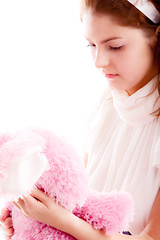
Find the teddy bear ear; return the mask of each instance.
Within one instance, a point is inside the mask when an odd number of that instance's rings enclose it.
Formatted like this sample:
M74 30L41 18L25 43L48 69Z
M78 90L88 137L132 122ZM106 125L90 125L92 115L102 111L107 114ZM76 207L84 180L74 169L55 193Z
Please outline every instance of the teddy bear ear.
M16 200L16 199L24 194L26 195L28 193L33 189L34 185L36 182L40 177L44 171L49 170L49 165L48 160L44 154L40 152L38 146L36 148L36 146L26 151L24 155L20 157L16 157L9 166L6 173L4 177L0 179L0 194L5 197L9 200Z

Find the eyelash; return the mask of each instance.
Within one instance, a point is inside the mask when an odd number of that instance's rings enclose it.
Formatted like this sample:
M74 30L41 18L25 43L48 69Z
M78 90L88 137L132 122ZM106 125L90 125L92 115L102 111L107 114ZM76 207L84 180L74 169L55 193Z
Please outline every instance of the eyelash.
M115 51L121 50L120 49L124 46L114 47L109 46L109 49ZM87 47L93 47L93 48L97 46L93 44L88 44Z
M88 44L87 47L97 47L93 44Z
M111 49L109 50L117 51L121 49L122 47L123 46L115 47L110 47L112 46L108 47Z

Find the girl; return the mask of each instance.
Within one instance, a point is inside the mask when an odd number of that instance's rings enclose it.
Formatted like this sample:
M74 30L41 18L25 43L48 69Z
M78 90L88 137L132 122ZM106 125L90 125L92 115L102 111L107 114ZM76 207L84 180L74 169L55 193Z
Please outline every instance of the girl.
M34 190L31 195L23 198L14 203L23 213L26 217L33 218L57 228L70 234L77 239L82 240L123 240L127 239L140 240L160 240L160 234L160 125L160 79L159 75L160 69L160 4L159 0L154 0L150 1L146 0L141 1L127 0L81 0L81 20L84 27L84 33L92 53L95 66L100 69L106 79L108 86L108 90L105 90L96 113L89 130L89 143L87 149L87 166L90 176L90 183L92 187L100 191L123 190L130 192L135 202L135 213L134 220L131 224L128 230L132 236L128 236L124 234L105 235L103 231L94 230L89 224L73 215L60 206L56 204L42 192L38 190ZM8 210L3 210L1 219L7 230L8 235L12 236L12 225Z

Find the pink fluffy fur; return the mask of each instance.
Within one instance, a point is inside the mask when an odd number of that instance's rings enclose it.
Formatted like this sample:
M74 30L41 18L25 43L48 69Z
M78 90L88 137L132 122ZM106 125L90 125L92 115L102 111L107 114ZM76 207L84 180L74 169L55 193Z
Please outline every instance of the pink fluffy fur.
M93 227L97 229L103 229L108 234L115 232L120 232L127 229L129 221L131 221L133 212L133 202L129 194L124 192L98 193L89 189L88 184L88 178L82 161L73 147L61 138L58 137L50 131L39 129L34 129L21 132L17 132L13 134L1 134L0 139L0 182L7 178L8 168L17 156L21 157L25 151L25 150L37 145L41 147L41 152L48 160L50 169L44 171L35 184L35 186L42 190L66 208L71 211L77 216L92 224ZM14 240L47 240L54 239L58 240L61 239L70 240L75 238L54 228L34 220L30 219L24 217L19 210L18 211L13 205L11 208L14 228L15 232L12 238ZM17 198L17 194L12 192L3 192L1 189L1 195L6 195L10 194L11 199L16 196Z

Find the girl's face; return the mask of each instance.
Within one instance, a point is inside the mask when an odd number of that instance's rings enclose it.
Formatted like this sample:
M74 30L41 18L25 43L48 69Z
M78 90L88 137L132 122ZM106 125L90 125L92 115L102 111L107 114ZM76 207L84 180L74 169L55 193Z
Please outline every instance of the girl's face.
M143 31L139 29L130 27L122 26L117 23L114 19L106 15L100 14L93 14L91 10L87 10L83 16L83 24L85 37L88 42L88 47L90 47L95 65L96 67L100 69L106 78L107 81L110 88L120 90L126 90L130 96L131 95L150 81L157 73L154 63L153 49L156 42L156 35L151 37L147 37Z

